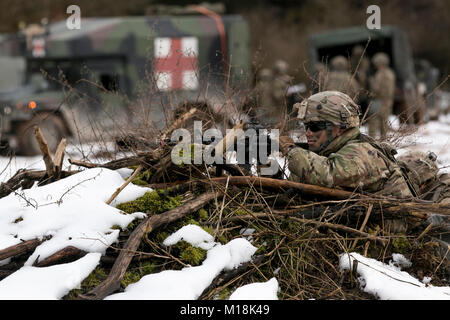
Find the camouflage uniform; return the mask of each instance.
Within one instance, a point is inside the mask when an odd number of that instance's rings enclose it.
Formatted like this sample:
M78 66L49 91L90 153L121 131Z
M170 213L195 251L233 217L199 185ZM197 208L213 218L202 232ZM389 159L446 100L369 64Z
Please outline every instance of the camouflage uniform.
M325 91L311 96L300 104L298 117L302 122L321 121L328 121L347 130L335 138L322 150L316 153L300 148L295 148L288 152L289 169L291 173L290 180L334 188L338 187L350 190L355 190L376 194L401 198L408 198L412 195L399 167L396 163L391 152L387 146L378 145L373 139L360 133L359 128L359 106L355 104L351 98L342 93L334 91Z
M358 93L360 88L357 82L351 75L348 70L348 63L346 58L342 56L335 56L331 61L331 72L329 72L328 78L326 82L324 90L330 91L334 90L339 91L348 95L353 99L356 99Z
M367 89L367 76L370 66L370 60L366 57L362 55L364 51L363 46L358 45L353 48L352 53L351 60L350 58L351 68L352 72L355 72L355 78L358 82L361 88Z
M274 65L273 69L274 73L274 77L272 87L272 98L274 102L274 109L276 110L276 114L274 116L273 122L278 123L284 120L286 116L286 97L287 91L291 81L291 78L288 74L288 65L285 61L281 60L277 60Z
M364 52L364 48L360 45L356 45L352 51L352 55L350 59L351 67L351 71L359 85L360 89L358 96L358 102L364 110L367 108L368 100L368 77L370 66L370 60L365 56L363 56Z
M370 136L374 137L377 132L380 133L380 139L385 139L388 127L388 118L392 113L394 99L396 78L394 73L389 66L389 57L383 53L376 53L372 59L373 63L377 69L377 71L373 78L370 79L370 88L373 99L370 105L372 111L368 123Z
M412 151L406 153L398 158L398 160L406 169L410 182L418 196L422 199L439 203L450 204L450 173L443 173L439 174L439 169L436 164L436 157L434 153L427 153L419 151Z
M257 82L254 91L254 101L256 106L255 113L256 120L266 123L271 123L273 118L274 111L278 111L274 107L274 101L272 95L272 89L273 75L272 70L266 68L259 70L257 77Z
M439 169L436 164L436 155L433 153L427 153L419 151L412 151L406 153L398 158L399 163L404 166L408 175L410 182L413 186L419 198L447 205L450 205L450 173L443 173L439 174ZM448 215L437 214L431 213L425 224L433 223L434 226L440 229L441 234L440 238L448 244L450 243L450 216ZM444 243L445 250L447 248Z
M316 93L322 91L325 87L325 83L327 82L328 72L327 67L322 63L316 63L314 67L313 84L312 82L313 93Z

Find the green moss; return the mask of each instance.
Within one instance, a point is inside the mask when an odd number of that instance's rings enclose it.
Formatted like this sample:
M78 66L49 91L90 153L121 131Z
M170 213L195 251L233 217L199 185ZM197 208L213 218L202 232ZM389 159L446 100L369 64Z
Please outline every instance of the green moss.
M147 262L143 262L141 266L143 276L144 275L145 275L153 273L155 269L155 265L153 263Z
M156 190L154 191L145 193L143 196L136 199L132 201L122 203L117 205L117 208L123 211L128 213L139 212L147 212L155 214L164 212L172 209L181 205L182 196L178 195L174 197L170 196L164 196L161 191Z
M82 282L81 287L92 288L97 286L106 279L108 274L107 273L103 268L99 267L98 267Z
M193 266L201 265L202 261L206 258L206 255L207 251L203 249L194 247L190 244L185 241L181 241L175 246L180 250L180 254L179 258L184 262Z
M148 182L138 177L134 178L131 182L136 185L143 186L148 184Z
M137 175L132 181L133 184L140 185L145 185L149 184L152 173L150 169L147 170Z
M214 236L214 231L212 227L208 226L202 226L202 229L209 233L210 235Z
M108 275L104 268L98 267L95 270L90 273L88 277L83 280L80 286L80 288L71 290L66 296L65 299L72 299L76 298L79 294L83 294L90 291L91 290L102 283L107 277Z
M200 209L199 209L197 213L199 220L204 220L208 219L209 216L207 211L203 208L202 208Z
M231 294L230 290L227 288L222 289L218 294L216 294L214 298L218 300L227 300Z
M401 237L397 237L393 239L392 240L392 246L395 252L398 253L403 253L410 248L411 245L406 237L402 236Z
M183 224L183 226L190 224L191 224L195 225L200 226L200 223L196 220L191 217L190 218L185 220Z
M24 220L22 219L24 218L20 217L18 218L14 221L14 223L18 223Z
M247 215L249 214L246 210L240 209L236 209L238 210L234 211L234 214L236 215L245 216L243 215Z
M121 282L121 285L125 288L130 284L134 283L140 280L141 276L140 272L137 270L128 270L125 274Z
M259 246L255 254L256 255L265 254L267 250L267 246L264 244L260 246Z

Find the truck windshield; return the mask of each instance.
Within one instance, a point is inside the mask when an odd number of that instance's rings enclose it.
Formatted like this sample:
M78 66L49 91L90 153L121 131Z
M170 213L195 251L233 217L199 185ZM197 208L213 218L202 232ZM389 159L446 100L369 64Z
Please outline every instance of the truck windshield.
M80 69L81 71L81 64L73 61L53 60L28 60L26 84L44 89L57 90L61 88L64 84L73 85L81 78Z
M0 94L3 93L13 91L22 85L24 80L25 70L25 59L21 57L0 56L0 68L1 72L0 79Z

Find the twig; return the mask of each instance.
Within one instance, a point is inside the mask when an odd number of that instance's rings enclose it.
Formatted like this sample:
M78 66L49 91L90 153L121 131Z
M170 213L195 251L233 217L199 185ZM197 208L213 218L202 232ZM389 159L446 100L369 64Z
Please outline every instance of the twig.
M289 218L303 223L309 223L337 230L339 230L355 234L366 237L371 240L373 240L377 241L383 245L384 246L386 245L387 241L387 240L355 229L342 225L334 224L327 222L320 222L312 220L298 218L296 217L291 217Z
M430 223L417 238L416 240L418 241L424 237L431 229L434 226L433 223Z
M365 217L361 226L359 230L359 231L363 231L366 225L373 208L373 203L369 204L369 207L366 213ZM354 241L350 249L351 250L353 250L355 248L358 241L359 240L354 240Z
M18 244L8 247L4 249L0 250L0 261L23 253L33 250L43 242L51 238L50 235L49 237L45 237L42 239L35 239L24 241Z
M92 300L101 299L119 289L122 280L134 254L139 245L144 234L152 231L164 224L165 224L175 221L196 210L202 207L217 196L215 192L210 192L201 195L193 200L186 203L181 206L166 212L148 217L142 221L129 237L124 247L125 250L121 251L106 280L85 295L81 295L80 298Z
M46 172L49 177L53 175L55 171L55 167L52 158L47 142L41 130L38 126L34 126L34 134L37 141L39 145L39 147L43 155L43 159L46 167Z
M106 204L108 204L109 205L117 196L139 173L142 169L143 167L144 166L140 165L138 167L130 177L116 190L106 202Z
M61 174L62 165L64 157L64 154L67 142L66 143L66 138L62 138L55 152L55 154L53 160L54 165L55 169L55 174L56 178L59 178L60 172Z

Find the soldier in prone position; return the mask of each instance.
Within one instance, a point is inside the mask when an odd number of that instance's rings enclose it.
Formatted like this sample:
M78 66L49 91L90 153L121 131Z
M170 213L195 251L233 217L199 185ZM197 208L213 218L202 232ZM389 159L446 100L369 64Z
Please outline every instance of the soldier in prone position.
M346 94L336 91L324 91L313 95L296 105L298 109L298 119L304 123L309 150L297 147L286 137L280 137L280 149L287 156L290 175L289 179L297 182L334 188L341 188L347 190L405 199L413 196L400 167L394 157L396 151L386 143L379 143L370 137L360 133L359 124L360 107ZM396 226L396 232L402 232L405 225Z
M309 150L297 147L293 144L280 138L281 149L287 155L291 174L290 179L294 181L324 186L332 188L336 187L370 193L401 198L410 198L412 194L394 156L396 151L386 143L378 143L372 138L361 133L359 129L359 106L347 95L337 91L325 91L313 95L298 104L298 117L305 125Z

